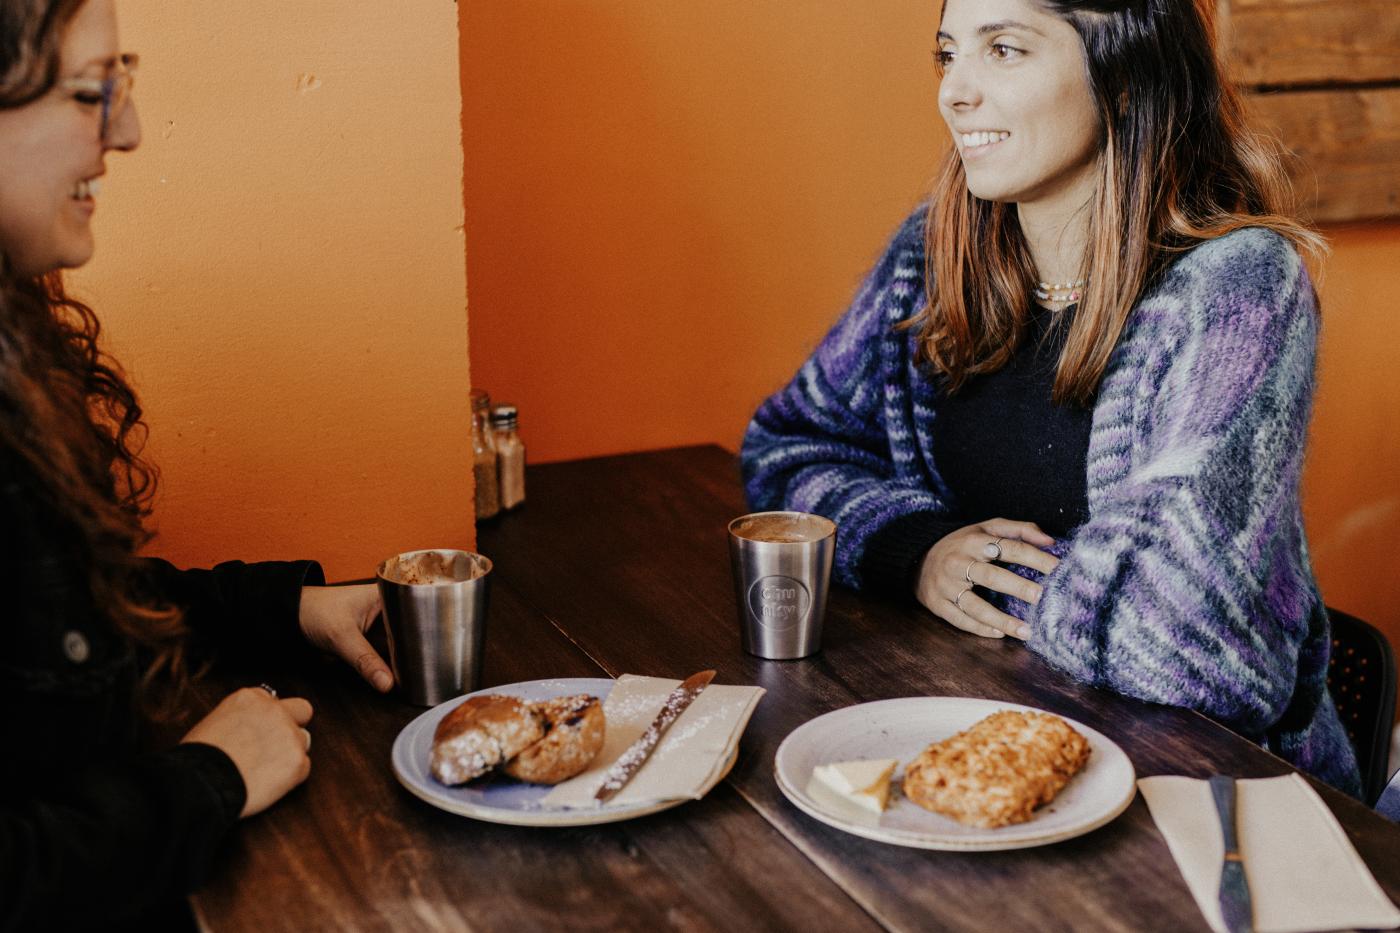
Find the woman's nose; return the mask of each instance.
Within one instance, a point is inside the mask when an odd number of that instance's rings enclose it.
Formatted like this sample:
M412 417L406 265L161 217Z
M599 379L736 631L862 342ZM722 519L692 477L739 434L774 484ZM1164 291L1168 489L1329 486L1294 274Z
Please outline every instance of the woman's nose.
M114 115L109 124L104 148L122 151L131 151L137 148L141 141L141 126L134 99L128 98L120 112Z
M980 101L980 89L971 63L955 62L946 67L939 88L939 105L946 110L961 110L976 106Z

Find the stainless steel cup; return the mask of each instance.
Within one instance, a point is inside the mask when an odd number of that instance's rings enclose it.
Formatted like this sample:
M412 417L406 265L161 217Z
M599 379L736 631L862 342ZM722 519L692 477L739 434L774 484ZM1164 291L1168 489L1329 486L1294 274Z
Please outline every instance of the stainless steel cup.
M802 512L781 511L748 514L732 520L728 525L731 560L744 651L768 659L794 659L809 656L819 650L835 546L836 524L823 517Z
M377 567L377 581L383 600L391 664L397 682L410 703L431 707L479 687L488 599L488 585L492 562L479 554L457 550L424 550L395 555Z

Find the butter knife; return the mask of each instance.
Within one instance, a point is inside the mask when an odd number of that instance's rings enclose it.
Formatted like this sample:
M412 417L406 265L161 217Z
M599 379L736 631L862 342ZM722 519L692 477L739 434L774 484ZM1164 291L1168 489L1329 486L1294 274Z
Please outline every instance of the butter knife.
M606 802L618 793L647 761L665 732L698 695L705 689L716 675L716 670L707 670L693 674L685 680L668 695L660 711L645 731L623 752L606 773L602 783L595 795L597 801Z
M1253 930L1251 897L1237 840L1236 821L1236 786L1234 778L1224 775L1215 775L1208 780L1220 822L1224 841L1224 850L1219 893L1219 904L1228 933L1249 933Z

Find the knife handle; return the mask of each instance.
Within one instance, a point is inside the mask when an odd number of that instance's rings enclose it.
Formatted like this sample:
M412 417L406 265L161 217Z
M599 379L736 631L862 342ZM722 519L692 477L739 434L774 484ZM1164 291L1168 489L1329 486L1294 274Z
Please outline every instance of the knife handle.
M1231 777L1223 775L1214 775L1208 781L1220 819L1226 857L1234 856L1238 860L1239 852L1236 828L1236 791L1235 780Z

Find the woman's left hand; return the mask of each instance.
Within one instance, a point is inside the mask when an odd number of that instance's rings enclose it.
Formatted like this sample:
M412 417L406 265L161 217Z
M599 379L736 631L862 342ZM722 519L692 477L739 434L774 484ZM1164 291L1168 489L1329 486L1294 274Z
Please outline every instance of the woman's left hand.
M351 666L378 691L387 692L393 684L393 676L387 664L366 639L365 634L383 609L377 586L366 585L302 588L298 623L306 639L320 649L338 656Z
M997 518L960 528L937 541L923 557L915 589L916 598L931 612L956 627L984 637L999 638L1009 635L1023 640L1031 636L1030 626L972 592L978 586L1033 604L1039 603L1042 586L992 562L1025 566L1046 575L1055 569L1060 560L1044 549L1055 545L1055 540L1032 523Z

